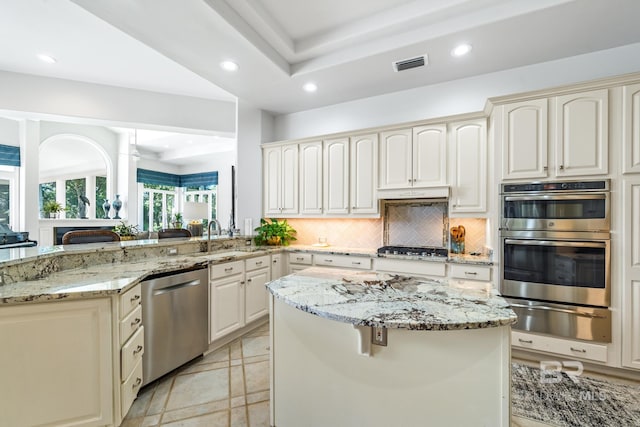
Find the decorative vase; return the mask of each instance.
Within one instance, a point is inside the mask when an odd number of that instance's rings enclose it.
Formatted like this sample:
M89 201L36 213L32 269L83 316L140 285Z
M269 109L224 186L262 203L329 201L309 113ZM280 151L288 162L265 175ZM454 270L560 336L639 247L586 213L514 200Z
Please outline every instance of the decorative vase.
M119 217L119 212L122 206L122 202L119 198L119 196L117 193L115 196L115 200L113 201L112 206L115 212L115 217L114 215L113 219L121 219L120 215Z
M105 219L110 219L109 217L109 213L111 206L108 200L109 199L104 199L104 203L102 205L103 211L104 209Z

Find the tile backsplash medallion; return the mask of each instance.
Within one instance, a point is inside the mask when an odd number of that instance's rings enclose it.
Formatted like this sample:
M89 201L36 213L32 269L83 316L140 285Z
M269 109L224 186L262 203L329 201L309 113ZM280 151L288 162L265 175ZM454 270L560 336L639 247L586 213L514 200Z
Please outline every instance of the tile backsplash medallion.
M292 242L292 244L309 245L319 242L320 237L326 238L327 243L332 246L355 248L365 248L376 249L382 245L382 234L383 222L381 218L346 219L308 219L290 218L286 221L297 231L296 235L297 241Z

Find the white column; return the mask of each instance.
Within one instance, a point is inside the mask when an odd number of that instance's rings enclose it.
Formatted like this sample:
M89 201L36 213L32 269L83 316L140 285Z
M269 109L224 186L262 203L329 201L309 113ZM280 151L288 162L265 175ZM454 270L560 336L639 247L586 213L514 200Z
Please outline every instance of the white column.
M238 99L237 104L236 129L237 141L236 195L236 225L242 229L245 220L250 218L255 228L262 216L262 154L260 145L264 142L270 142L272 138L274 121L273 117L261 110L254 107L242 100Z
M85 192L86 197L90 200L90 204L86 207L86 216L91 219L95 219L96 217L97 204L96 197L96 175L85 176L86 182L86 188Z
M40 132L40 122L32 120L22 120L19 124L20 150L21 159L20 176L20 212L17 230L29 232L33 239L37 239L39 235L39 214L40 210L39 201L39 154Z

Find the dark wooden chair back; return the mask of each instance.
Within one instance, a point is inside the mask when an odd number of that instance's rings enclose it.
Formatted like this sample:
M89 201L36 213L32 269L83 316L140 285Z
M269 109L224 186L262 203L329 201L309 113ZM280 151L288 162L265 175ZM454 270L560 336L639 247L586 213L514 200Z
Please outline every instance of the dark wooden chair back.
M70 231L64 234L62 238L62 245L87 243L104 242L111 242L120 241L119 235L112 231L108 230L80 230L76 231Z
M163 229L158 232L158 239L171 238L189 238L193 236L190 231L186 229L180 229L174 228L172 229Z

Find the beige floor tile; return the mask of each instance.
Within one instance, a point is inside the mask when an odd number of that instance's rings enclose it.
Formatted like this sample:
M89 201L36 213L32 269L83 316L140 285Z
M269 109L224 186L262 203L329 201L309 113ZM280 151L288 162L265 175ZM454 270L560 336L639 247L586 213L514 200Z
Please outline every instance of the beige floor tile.
M244 406L243 407L247 404L247 400L245 396L244 395L242 396L234 397L230 399L230 406L231 408L235 408L240 406Z
M244 396L245 392L245 386L244 371L243 366L234 366L230 368L230 378L231 382L230 387L230 396L233 397Z
M241 342L240 340L236 340L229 344L230 354L231 361L239 359L242 359L242 355Z
M153 386L146 387L141 390L137 397L134 401L127 415L132 418L141 417L145 415L150 404L152 398L156 389L156 385L151 385Z
M177 376L167 402L166 409L170 410L229 398L229 368L210 370L197 373Z
M141 427L142 421L143 421L143 417L126 417L120 425L120 427Z
M199 363L180 371L179 375L194 373L209 370L225 368L229 367L229 361L225 361L209 363L203 361Z
M174 377L170 377L165 379L164 379L158 383L152 398L148 409L146 415L153 415L161 413L163 411L167 401L171 387L173 383Z
M248 427L247 418L247 411L246 407L242 406L243 407L238 407L231 410L230 414L231 418L231 427Z
M248 406L249 422L249 427L269 427L269 402L262 402L254 404Z
M162 426L171 427L228 427L229 423L229 411L223 411L214 413L169 423L163 423Z
M216 362L229 361L230 359L229 355L230 351L228 345L219 349L209 353L204 356L203 361L205 363L211 363Z
M161 415L157 413L157 415L148 416L144 418L140 427L154 427L159 426L160 422Z
M261 391L253 393L247 394L246 398L247 402L247 404L251 404L260 402L265 401L269 401L270 397L270 391L268 390L264 390L266 391Z
M242 354L244 358L269 354L269 336L259 336L257 337L248 337L242 339Z
M235 359L231 360L230 365L231 366L237 366L242 365L243 361L240 357L239 359Z
M254 363L262 361L268 361L270 358L270 354L265 354L267 355L262 355L250 357L246 357L243 359L245 364L252 363Z
M270 378L269 377L269 364L266 360L262 362L254 363L244 365L245 371L246 393L252 393L269 389Z
M225 410L229 408L229 401L226 399L198 405L190 406L186 408L173 410L165 412L162 417L162 423L168 423L180 420L194 417Z

